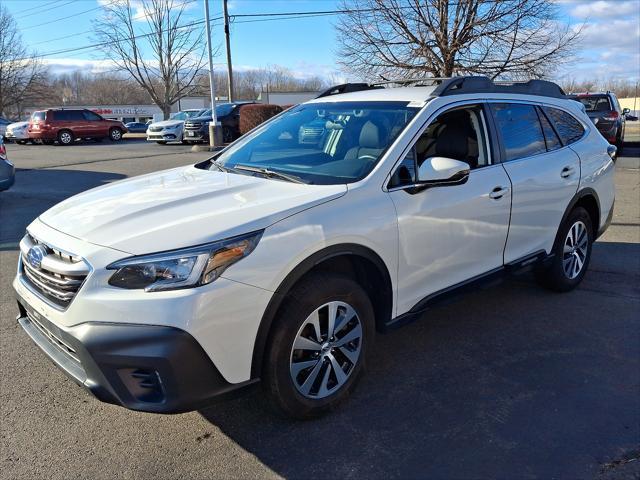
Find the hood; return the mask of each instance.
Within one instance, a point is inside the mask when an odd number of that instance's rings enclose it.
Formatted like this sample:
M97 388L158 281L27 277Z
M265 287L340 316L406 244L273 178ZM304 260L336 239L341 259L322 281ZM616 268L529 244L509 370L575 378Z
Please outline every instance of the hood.
M54 229L83 240L132 254L142 254L192 246L264 228L282 219L306 209L344 195L347 190L346 185L308 185L230 173L204 170L189 166L159 172L117 182L76 195L51 208L40 216L41 221Z
M181 120L163 120L165 121L155 122L149 125L148 127L170 127L182 125L185 122Z
M192 117L186 120L186 121L193 122L208 122L212 120L212 116L208 116Z
M21 129L27 127L28 127L29 123L28 121L24 121L20 122L15 122L8 125L7 124L7 129L15 130L17 129Z

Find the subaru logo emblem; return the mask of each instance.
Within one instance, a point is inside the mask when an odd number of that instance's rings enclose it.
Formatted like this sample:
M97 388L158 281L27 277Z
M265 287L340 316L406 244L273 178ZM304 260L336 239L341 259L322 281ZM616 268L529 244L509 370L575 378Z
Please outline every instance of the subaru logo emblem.
M42 260L47 254L47 251L45 247L41 245L35 245L28 250L27 257L27 261L32 267L36 269L40 269Z

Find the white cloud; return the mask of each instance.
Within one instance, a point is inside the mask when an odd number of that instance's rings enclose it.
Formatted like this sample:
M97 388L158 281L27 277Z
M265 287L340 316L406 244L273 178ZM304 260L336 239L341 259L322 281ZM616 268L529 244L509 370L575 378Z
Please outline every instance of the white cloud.
M633 15L637 16L640 15L640 2L637 0L598 0L596 1L589 1L575 2L576 6L570 12L572 16L583 19L601 20L607 18L618 18Z
M95 60L68 58L45 58L41 60L49 69L52 74L61 74L70 73L79 70L85 73L98 73L115 70L115 66L113 62L109 60Z

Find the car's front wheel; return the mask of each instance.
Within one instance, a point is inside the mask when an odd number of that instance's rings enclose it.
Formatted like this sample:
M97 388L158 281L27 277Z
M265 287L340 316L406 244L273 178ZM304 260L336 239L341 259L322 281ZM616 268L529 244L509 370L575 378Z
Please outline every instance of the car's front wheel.
M589 265L593 241L593 229L591 219L587 211L581 207L577 207L569 215L560 228L553 251L553 258L549 266L536 272L538 281L544 286L554 291L565 292L574 289L583 279Z
M322 414L331 409L348 396L365 366L365 360L374 340L374 312L370 299L360 285L351 278L339 275L321 273L309 276L294 287L275 319L264 365L263 386L272 402L279 410L294 418L311 418Z

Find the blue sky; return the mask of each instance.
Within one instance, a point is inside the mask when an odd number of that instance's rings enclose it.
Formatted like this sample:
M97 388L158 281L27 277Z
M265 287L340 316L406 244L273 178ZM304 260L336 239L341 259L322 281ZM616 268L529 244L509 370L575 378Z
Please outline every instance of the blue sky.
M570 67L558 72L557 77L570 76L580 79L591 78L605 79L611 77L637 80L640 76L640 0L556 0L563 21L576 27L585 24L578 60ZM305 19L246 22L239 18L232 25L232 58L237 69L281 65L289 68L299 77L314 75L341 77L336 62L336 34L333 26L336 16L319 16ZM91 22L99 13L100 4L111 0L0 0L14 16L27 45L41 53L53 52L91 44ZM230 14L332 10L337 8L338 0L229 0ZM110 69L110 65L89 49L83 51L46 56L46 61L54 71L68 71L79 67L88 70ZM203 0L196 0L189 7L185 22L203 19ZM210 0L211 17L220 16L222 8L222 0ZM219 24L214 26L212 32L214 43L221 44L223 40L223 28ZM225 59L221 53L214 61L222 66ZM146 25L140 22L141 32Z

